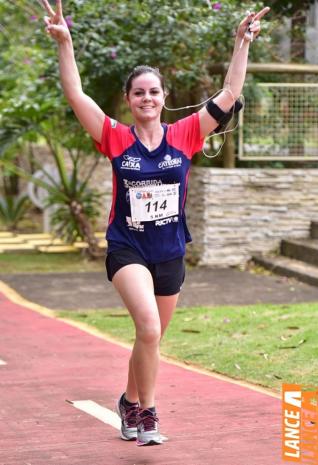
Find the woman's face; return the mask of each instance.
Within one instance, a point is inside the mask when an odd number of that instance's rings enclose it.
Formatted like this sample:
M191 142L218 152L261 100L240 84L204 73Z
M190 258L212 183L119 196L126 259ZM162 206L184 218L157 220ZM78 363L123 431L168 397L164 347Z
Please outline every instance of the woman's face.
M126 95L126 99L135 120L141 121L148 121L160 119L162 108L164 104L164 92L161 85L160 79L154 74L150 72L141 75L133 79L131 88L128 95Z

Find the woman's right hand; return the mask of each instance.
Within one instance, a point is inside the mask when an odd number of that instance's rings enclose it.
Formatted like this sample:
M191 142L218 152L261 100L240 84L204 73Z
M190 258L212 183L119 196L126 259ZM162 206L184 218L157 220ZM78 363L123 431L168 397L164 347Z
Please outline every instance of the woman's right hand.
M59 43L61 43L67 40L71 37L69 29L65 20L63 16L62 7L62 0L56 0L56 13L52 8L48 1L49 0L41 0L43 5L49 16L44 16L44 21L46 25L46 32L55 40Z
M101 143L105 118L105 115L101 108L88 96L83 92L80 78L75 59L70 32L62 12L62 0L56 0L56 11L53 10L48 0L40 0L49 17L45 17L46 31L59 44L65 44L65 46L58 47L59 63L60 74L62 86L65 96L81 124L97 143Z

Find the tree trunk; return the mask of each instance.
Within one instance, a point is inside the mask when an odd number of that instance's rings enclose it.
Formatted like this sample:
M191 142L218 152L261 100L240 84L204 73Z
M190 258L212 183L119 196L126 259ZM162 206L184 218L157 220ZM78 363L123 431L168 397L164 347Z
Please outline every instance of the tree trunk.
M2 170L3 189L6 196L11 196L9 195L15 196L19 195L20 191L19 184L19 177L17 174L13 173L9 174L5 174L5 170ZM17 156L12 162L15 166L19 167L19 156Z
M225 142L222 151L223 164L223 168L235 168L235 147L233 133L227 133L225 136ZM228 128L232 127L232 123Z
M299 11L292 17L291 24L291 58L293 62L299 62L303 63L305 59L306 45L306 13Z
M77 223L79 226L83 236L88 245L88 253L91 258L94 259L104 256L104 251L99 248L98 244L98 240L95 236L92 226L90 222L83 211L83 206L76 201L72 201L70 207L73 214L76 219Z

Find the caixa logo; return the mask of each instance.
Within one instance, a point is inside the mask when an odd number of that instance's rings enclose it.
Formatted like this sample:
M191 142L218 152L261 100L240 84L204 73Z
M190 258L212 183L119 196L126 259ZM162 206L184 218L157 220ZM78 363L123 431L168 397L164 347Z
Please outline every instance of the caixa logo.
M140 162L141 158L131 156L127 154L126 153L123 157L122 163L121 165L121 169L125 169L134 170L140 171Z
M182 165L182 158L180 157L176 158L172 158L171 155L167 154L164 156L164 160L159 163L158 166L161 169L165 169L178 167Z

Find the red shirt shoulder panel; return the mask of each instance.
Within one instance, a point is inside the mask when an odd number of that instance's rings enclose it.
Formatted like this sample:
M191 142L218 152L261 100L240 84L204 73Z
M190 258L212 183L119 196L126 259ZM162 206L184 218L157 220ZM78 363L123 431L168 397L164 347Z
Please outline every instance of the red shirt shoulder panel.
M102 139L100 143L94 140L97 150L106 156L111 160L116 157L120 156L123 152L135 142L135 138L131 131L129 127L116 121L117 120L112 119L105 115L104 125L103 123Z
M167 138L168 144L183 152L187 158L191 159L194 154L202 150L204 141L204 138L201 138L200 132L200 128L199 113L193 113L193 114L185 118L179 120L175 123L168 125Z

